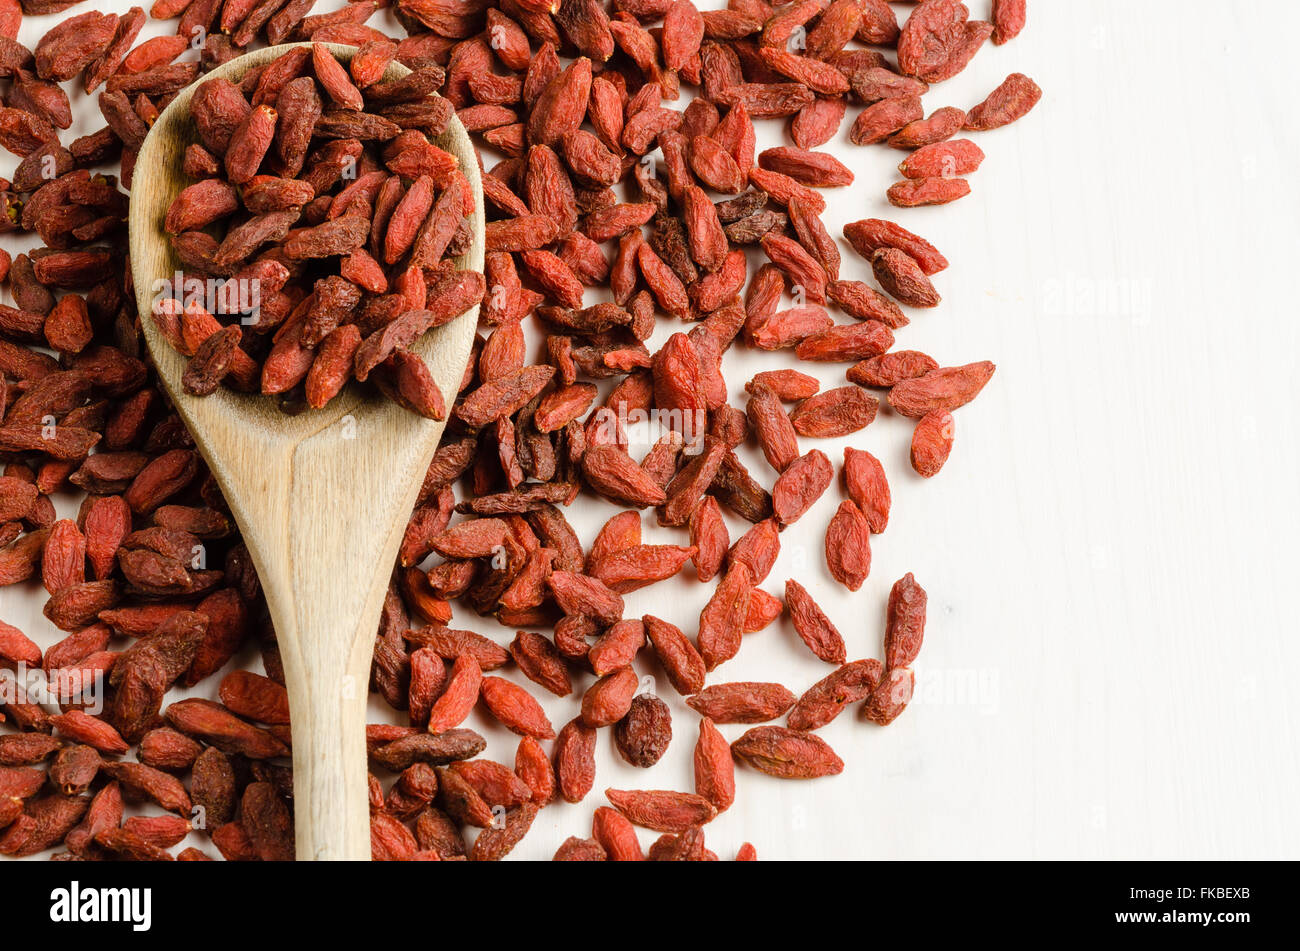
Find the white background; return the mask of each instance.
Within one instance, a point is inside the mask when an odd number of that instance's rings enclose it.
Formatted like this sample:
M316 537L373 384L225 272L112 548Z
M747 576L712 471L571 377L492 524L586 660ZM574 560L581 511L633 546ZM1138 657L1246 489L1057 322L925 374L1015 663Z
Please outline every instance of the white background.
M1019 124L975 137L988 156L969 197L949 207L896 211L882 197L900 153L847 143L848 118L830 149L856 171L856 183L830 195L826 223L835 236L848 220L888 216L931 239L953 262L935 281L945 301L900 332L898 346L926 350L947 365L992 358L999 370L981 398L957 414L957 445L943 473L927 482L909 471L907 421L886 414L852 441L880 455L893 482L894 510L887 532L875 539L872 576L856 596L839 589L824 570L821 533L840 497L835 487L783 538L784 554L764 587L778 594L785 577L803 578L845 633L851 656L879 656L885 598L892 581L911 569L930 594L930 617L913 706L883 730L847 714L822 732L848 763L843 775L810 783L783 782L738 768L738 803L706 829L710 846L726 859L747 839L763 858L1295 858L1298 724L1292 697L1300 653L1292 604L1297 577L1296 300L1289 281L1300 250L1294 50L1300 12L1285 2L1191 5L1174 0L1033 2L1025 33L1005 47L986 46L965 73L928 94L925 108L973 105L1012 71L1028 72L1046 90L1042 103ZM585 836L605 786L689 789L696 719L653 668L674 711L676 735L663 761L648 774L624 765L602 730L596 788L584 804L548 807L515 855L546 859L567 835ZM782 623L748 637L740 655L710 680L780 680L797 693L828 672ZM629 595L628 615L655 612L691 632L710 587L681 581ZM0 589L0 615L47 646L60 636L41 617L42 592ZM785 364L771 355L730 354L725 367L735 404L753 371ZM614 507L585 497L568 511L586 544ZM471 724L490 737L489 755L512 762L515 738L475 713ZM576 697L543 700L557 727L576 712ZM509 639L511 633L459 612L454 623ZM55 17L28 19L21 36L31 46ZM846 277L869 277L844 241ZM645 517L647 541L681 541ZM752 450L744 458L769 485L772 474ZM778 145L780 125L767 122L759 145ZM842 385L841 367L825 366L825 385ZM818 444L839 464L841 441ZM973 16L987 16L988 0L970 0Z

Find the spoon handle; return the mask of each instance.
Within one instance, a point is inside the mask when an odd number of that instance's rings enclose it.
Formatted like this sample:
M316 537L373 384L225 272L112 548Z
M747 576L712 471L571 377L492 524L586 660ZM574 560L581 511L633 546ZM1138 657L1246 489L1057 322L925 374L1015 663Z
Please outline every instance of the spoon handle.
M368 668L379 605L360 588L370 586L366 571L356 574L362 586L307 558L293 566L294 595L285 607L291 618L271 604L278 632L294 624L303 641L320 643L318 650L301 643L295 650L287 647L294 640L279 634L292 715L296 855L299 860L370 860L365 725Z
M347 419L297 444L286 461L288 472L264 473L260 492L237 489L249 517L242 520L258 537L248 539L252 551L262 554L258 565L284 668L292 719L296 852L299 860L366 860L370 859L365 722L370 662L382 602L404 526L400 514L409 510L419 483L395 477L390 467L403 456L391 446L369 446L370 452L347 451Z

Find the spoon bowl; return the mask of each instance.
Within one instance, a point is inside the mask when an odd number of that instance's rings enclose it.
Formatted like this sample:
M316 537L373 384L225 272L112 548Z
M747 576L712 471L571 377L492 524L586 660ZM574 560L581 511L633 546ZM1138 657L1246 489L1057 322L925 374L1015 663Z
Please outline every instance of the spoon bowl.
M299 859L365 860L370 857L364 722L371 656L380 610L405 525L444 426L350 384L322 410L285 415L270 397L221 389L206 398L187 395L180 382L188 359L171 347L150 318L158 286L182 270L162 227L170 202L189 183L180 169L185 148L199 139L188 107L197 83L180 93L156 120L137 157L129 208L129 246L132 275L145 340L163 386L220 486L257 569L275 629L292 712L296 852ZM478 307L425 335L411 347L426 363L451 408L473 345ZM475 196L471 249L455 261L458 268L483 271L483 194L475 150L457 117L434 143L456 156ZM205 75L238 82L248 72L303 44L283 44L242 55ZM326 44L342 63L349 64L355 47ZM382 79L400 79L411 71L394 61Z

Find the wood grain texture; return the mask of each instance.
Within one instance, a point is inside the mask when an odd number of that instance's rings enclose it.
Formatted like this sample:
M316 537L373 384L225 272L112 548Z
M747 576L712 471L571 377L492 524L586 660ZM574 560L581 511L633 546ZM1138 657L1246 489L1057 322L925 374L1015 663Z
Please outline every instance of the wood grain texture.
M322 410L284 416L271 398L221 389L205 399L186 395L180 382L187 359L171 348L147 316L142 322L148 346L164 386L221 487L255 562L267 599L283 661L292 711L297 851L300 859L369 859L364 723L370 661L379 611L406 521L444 424L424 419L377 395L364 394L353 384ZM194 85L179 95L155 123L136 163L130 209L130 249L139 313L150 314L157 280L169 278L179 267L161 226L169 203L187 183L179 170L185 146L198 140L188 108ZM477 323L477 307L423 337L412 349L425 359L450 408L461 381ZM475 150L456 118L437 143L457 156L476 197L471 251L457 260L458 267L483 270L483 201ZM301 44L285 44L241 56L209 74L233 79ZM354 48L328 44L340 61L349 62ZM384 79L399 79L410 70L393 62Z

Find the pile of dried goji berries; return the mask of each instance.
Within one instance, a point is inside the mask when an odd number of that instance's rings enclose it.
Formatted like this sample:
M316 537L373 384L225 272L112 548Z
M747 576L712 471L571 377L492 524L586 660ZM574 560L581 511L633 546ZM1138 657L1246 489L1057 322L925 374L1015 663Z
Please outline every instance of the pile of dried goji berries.
M428 102L377 102L370 90L393 59L415 70L409 87L439 92L488 153L505 154L484 170L488 209L482 332L408 526L375 641L372 687L406 722L370 726L372 845L376 859L494 859L506 855L556 796L578 803L594 788L597 731L608 726L621 757L638 768L655 765L672 742L672 713L636 671L659 669L698 715L693 791L607 789L586 836L567 840L556 859L642 859L636 826L662 833L647 849L650 859L711 859L702 828L737 795L735 763L786 779L837 773L843 764L816 731L856 703L864 719L886 725L910 699L927 596L910 574L895 583L885 610L884 658L850 661L845 640L810 592L792 578L779 598L762 588L780 552L780 536L835 482L835 464L807 441L844 436L871 424L883 389L893 412L917 419L912 460L923 476L943 466L952 445L952 411L977 396L994 371L988 362L948 367L917 351L893 349L906 309L940 302L930 277L947 266L943 254L900 224L869 218L844 229L880 286L840 277L840 249L822 224L823 188L849 184L852 172L818 150L856 109L848 137L906 151L889 200L900 207L953 201L970 191L963 179L984 157L957 133L995 128L1022 116L1041 93L1019 73L969 111L943 106L926 116L919 97L960 70L987 39L1014 38L1024 24L1024 0L993 0L987 22L955 0L731 0L726 10L700 11L689 0L398 0L378 17L372 0L313 15L314 0L158 0L150 11L176 34L136 42L147 17L70 11L31 50L16 41L23 14L63 12L66 0L0 0L0 144L22 158L1 196L0 230L37 233L28 253L0 260L13 304L0 307L0 585L43 584L46 618L66 636L46 648L0 623L0 667L66 687L54 703L0 694L0 855L54 851L62 859L171 858L170 848L205 839L229 860L293 857L291 739L282 670L254 569L210 474L156 383L139 332L123 251L131 168L145 130L176 93L244 48L307 39L360 47L347 75L318 55L296 54L221 92L228 132L276 150L257 180L238 153L232 174L228 148L207 140L185 169L217 197L221 212L171 222L187 273L222 278L231 267L295 276L257 322L226 331L180 309L142 318L176 321L174 339L204 359L191 377L196 392L226 382L313 404L312 370L333 338L346 357L333 353L331 381L356 373L363 346L400 397L401 353L427 323L407 315L447 291L443 254L465 238L437 208L451 181L420 183L439 167L430 142L441 131ZM890 488L880 461L848 448L839 471L846 497L826 527L825 563L836 581L857 591L870 571L870 535L885 530ZM779 683L730 682L711 674L741 650L742 636L786 617L828 675L799 695ZM690 572L712 589L693 636L658 616L624 617L624 594ZM723 376L724 354L733 346L846 365L846 386L821 391L817 378L774 356L771 368L734 387ZM513 765L480 755L486 739L461 724L479 707L521 737ZM624 507L585 546L564 515L586 490ZM65 83L97 95L102 130L60 144L73 118ZM557 730L516 673L560 698L585 684L575 716ZM756 152L754 120L787 119L791 145ZM654 419L663 433L642 459L629 454L629 421ZM294 121L296 150L275 144L314 93L321 99L310 132ZM642 539L643 509L682 536L677 546ZM773 470L750 473L737 451L747 441ZM73 518L57 518L53 499L85 493ZM210 683L212 699L168 697L168 690ZM261 649L262 674L236 669L249 648ZM645 344L661 327L688 325L652 350ZM90 702L72 689L102 677L104 690ZM331 283L298 280L309 257ZM723 513L753 525L733 541ZM717 724L752 724L729 744ZM369 22L400 24L404 38L389 38ZM355 182L331 171L356 156Z
M239 85L222 76L201 81L189 105L200 142L191 143L184 153L184 171L197 181L178 192L163 222L184 272L152 307L152 319L174 348L190 357L181 383L191 395L209 395L220 386L284 397L286 410L302 403L320 409L350 381L372 381L387 395L412 412L441 421L447 415L444 397L423 360L408 349L422 334L459 316L483 300L483 274L457 268L452 259L469 251L475 195L455 156L429 141L444 132L454 113L449 101L434 94L444 77L440 67L382 81L396 53L395 43L371 41L358 50L347 70L323 43L300 46L243 76ZM142 142L148 128L124 102L123 120L110 116L110 129ZM210 302L200 290L215 286Z

